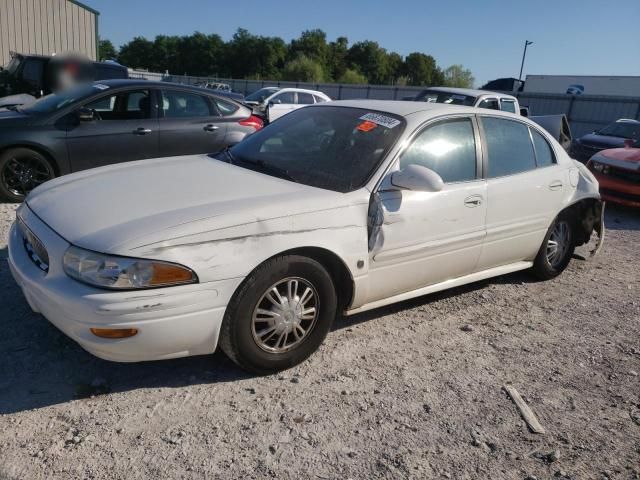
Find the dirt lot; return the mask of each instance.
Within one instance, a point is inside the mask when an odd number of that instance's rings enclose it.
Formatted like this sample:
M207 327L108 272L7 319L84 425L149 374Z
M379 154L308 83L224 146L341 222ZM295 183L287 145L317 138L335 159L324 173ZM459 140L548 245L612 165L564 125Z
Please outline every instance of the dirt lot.
M434 478L471 479L640 478L640 213L610 208L607 215L608 236L603 253L592 261L574 259L566 272L553 282L536 283L524 273L505 276L339 321L320 351L305 364L276 376L253 378L234 367L223 355L132 365L109 363L92 357L29 309L8 271L5 239L15 206L0 206L0 479L273 478L295 479ZM501 386L510 381L525 398L547 430L543 436L531 433Z

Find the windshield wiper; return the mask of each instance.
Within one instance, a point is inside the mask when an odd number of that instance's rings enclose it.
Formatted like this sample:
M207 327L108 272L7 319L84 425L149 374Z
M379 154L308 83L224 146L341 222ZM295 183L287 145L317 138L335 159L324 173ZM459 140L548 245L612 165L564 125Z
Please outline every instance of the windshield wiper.
M291 181L296 182L295 178L290 174L288 170L280 167L265 163L263 160L257 160L239 159L240 162L257 168L257 170Z
M12 111L19 111L17 105L8 105L3 108L5 108Z

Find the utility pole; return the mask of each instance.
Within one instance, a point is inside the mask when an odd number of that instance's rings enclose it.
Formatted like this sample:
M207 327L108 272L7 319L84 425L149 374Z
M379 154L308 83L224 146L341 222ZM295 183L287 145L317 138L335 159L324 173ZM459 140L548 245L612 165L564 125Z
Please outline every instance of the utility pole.
M533 44L533 42L531 41L525 40L524 50L522 58L521 66L519 75L518 80L521 80L523 69L524 64L526 55L527 49L528 46Z

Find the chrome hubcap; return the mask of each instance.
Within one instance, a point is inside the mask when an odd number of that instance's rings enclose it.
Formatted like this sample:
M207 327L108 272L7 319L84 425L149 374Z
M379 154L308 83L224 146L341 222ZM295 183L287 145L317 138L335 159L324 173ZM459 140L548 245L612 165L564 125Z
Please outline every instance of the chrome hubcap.
M556 268L562 261L569 247L570 235L570 229L569 224L565 221L558 221L555 225L553 230L547 242L546 253L546 257L548 262L551 267Z
M290 277L277 282L264 293L258 303L253 313L252 330L254 341L262 350L272 353L283 353L292 349L305 340L315 325L319 310L319 301L317 293L312 284L302 278Z

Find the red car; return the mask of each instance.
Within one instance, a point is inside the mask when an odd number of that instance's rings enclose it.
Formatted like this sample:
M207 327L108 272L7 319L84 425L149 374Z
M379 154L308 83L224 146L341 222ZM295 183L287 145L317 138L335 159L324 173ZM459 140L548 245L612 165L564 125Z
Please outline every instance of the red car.
M603 150L596 154L588 161L587 166L597 179L600 186L600 193L603 200L628 206L640 208L640 144L636 143L633 147L629 141L624 148L619 148Z

